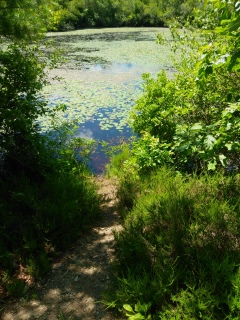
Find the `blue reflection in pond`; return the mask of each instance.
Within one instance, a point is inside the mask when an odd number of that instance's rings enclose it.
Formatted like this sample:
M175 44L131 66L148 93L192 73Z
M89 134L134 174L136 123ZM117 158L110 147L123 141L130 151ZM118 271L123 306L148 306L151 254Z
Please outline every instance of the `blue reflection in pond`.
M105 166L109 161L109 157L105 154L100 142L108 142L110 146L114 146L119 145L120 142L127 141L132 135L132 131L129 127L125 126L121 131L121 132L114 127L113 127L108 130L102 130L99 124L99 121L95 120L96 121L88 121L83 125L79 126L79 128L76 132L76 137L91 139L97 140L99 143L96 148L96 149L92 155L89 165L90 170L95 174L102 174L105 170Z

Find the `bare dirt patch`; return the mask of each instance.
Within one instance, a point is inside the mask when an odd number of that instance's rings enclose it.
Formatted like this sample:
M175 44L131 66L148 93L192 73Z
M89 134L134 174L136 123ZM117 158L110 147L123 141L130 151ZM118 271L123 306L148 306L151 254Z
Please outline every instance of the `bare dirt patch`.
M64 254L60 261L54 263L51 271L44 283L40 284L35 290L36 294L36 298L26 301L24 299L8 306L2 316L1 320L31 320L35 319L48 320L62 319L63 320L106 320L123 319L122 317L107 310L101 302L103 293L110 287L113 279L111 264L114 259L114 241L113 230L121 230L121 219L116 210L116 192L114 183L110 180L98 175L94 180L99 187L99 193L103 195L105 199L102 208L102 217L90 231L82 238L81 238L71 250Z

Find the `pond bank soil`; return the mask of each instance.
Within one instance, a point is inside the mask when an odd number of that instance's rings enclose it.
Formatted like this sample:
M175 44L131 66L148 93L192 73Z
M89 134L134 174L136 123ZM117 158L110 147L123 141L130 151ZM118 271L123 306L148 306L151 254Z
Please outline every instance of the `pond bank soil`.
M8 306L1 317L2 320L31 320L35 319L48 320L105 320L124 319L105 309L104 305L100 302L103 299L102 294L111 285L113 277L110 264L114 259L114 241L113 230L117 231L121 229L121 220L116 210L116 191L113 183L108 179L98 175L94 180L99 186L99 193L103 195L105 199L102 209L102 217L90 231L81 239L76 244L71 250L64 254L60 261L53 264L51 273L44 282L35 290L37 298L32 299L28 301L22 300Z

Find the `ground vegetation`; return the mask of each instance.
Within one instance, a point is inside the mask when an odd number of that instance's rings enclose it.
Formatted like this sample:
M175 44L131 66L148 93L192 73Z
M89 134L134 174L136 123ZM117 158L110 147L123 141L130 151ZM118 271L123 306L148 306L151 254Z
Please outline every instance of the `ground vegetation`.
M175 63L178 73L170 80L163 71L155 78L145 74L145 84L143 96L138 100L131 116L131 123L138 137L133 139L132 144L123 144L120 153L113 157L108 172L117 177L119 182L118 193L120 200L120 209L125 220L123 230L115 235L118 260L116 264L117 277L115 294L109 299L107 304L120 310L130 319L239 319L239 313L239 211L239 53L240 2L236 1L218 1L206 1L204 8L192 23L179 31L179 25L172 29L173 38L172 47L174 54L179 53L182 58ZM160 43L163 37L159 36Z

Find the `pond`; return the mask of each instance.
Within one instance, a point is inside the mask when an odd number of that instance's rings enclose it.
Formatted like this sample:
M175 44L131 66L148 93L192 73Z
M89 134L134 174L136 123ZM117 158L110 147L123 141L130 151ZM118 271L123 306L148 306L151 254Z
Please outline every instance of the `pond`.
M129 114L135 102L142 95L142 73L149 73L154 76L163 68L171 75L174 71L171 63L169 46L156 44L157 33L163 34L166 38L170 39L170 30L163 28L113 28L111 29L91 29L68 32L47 33L48 39L53 41L53 46L62 50L65 62L49 72L51 77L60 77L60 81L54 80L44 89L44 94L49 102L49 106L54 106L65 103L66 111L57 112L57 123L61 124L64 121L78 123L78 129L76 134L81 137L118 144L119 139L128 139L132 134L129 124ZM91 169L96 173L100 173L104 170L105 164L108 160L99 149L91 161ZM51 120L43 118L42 123L43 128L49 128Z

